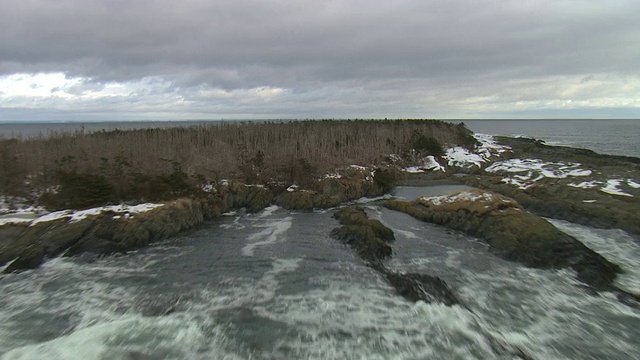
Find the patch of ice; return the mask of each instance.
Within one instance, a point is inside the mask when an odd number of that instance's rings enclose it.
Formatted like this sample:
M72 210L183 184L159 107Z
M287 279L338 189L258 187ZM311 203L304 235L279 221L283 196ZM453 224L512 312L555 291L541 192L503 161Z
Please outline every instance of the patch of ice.
M596 200L583 200L584 203L592 203L596 202Z
M364 171L366 170L366 167L358 165L350 165L350 169L351 168L359 170Z
M293 184L289 186L286 190L287 192L291 192L295 191L299 189L299 186L295 184Z
M609 179L604 187L599 190L601 191L610 194L615 195L632 197L634 196L630 194L625 192L618 188L623 181L622 179Z

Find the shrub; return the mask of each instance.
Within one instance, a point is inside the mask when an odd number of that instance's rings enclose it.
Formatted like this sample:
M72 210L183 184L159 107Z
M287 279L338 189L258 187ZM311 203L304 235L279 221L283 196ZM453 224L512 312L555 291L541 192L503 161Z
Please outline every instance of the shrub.
M390 191L394 186L397 180L397 174L392 170L388 168L377 168L374 172L373 181L378 185L386 192Z
M418 133L414 134L414 138L412 142L412 148L414 149L423 155L429 155L440 156L444 155L444 150L441 144L433 137L423 135Z

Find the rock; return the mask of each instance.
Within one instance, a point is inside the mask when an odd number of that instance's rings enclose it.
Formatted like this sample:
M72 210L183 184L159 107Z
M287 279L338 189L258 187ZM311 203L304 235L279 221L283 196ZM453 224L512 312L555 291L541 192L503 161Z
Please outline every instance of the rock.
M333 217L337 219L343 226L333 230L330 235L335 238L347 244L356 250L362 258L371 263L376 263L387 257L391 256L392 252L391 247L386 243L394 240L393 232L378 221L369 219L363 208L353 206L340 209L334 213Z
M460 302L446 283L440 278L424 274L410 273L395 273L385 269L381 271L390 284L395 288L397 293L406 299L413 302L422 301L428 303L437 302L442 303L448 306L459 304Z
M423 198L410 202L388 201L383 205L389 208L407 213L421 220L443 225L479 237L488 243L492 252L507 260L521 263L526 266L540 268L559 268L570 267L578 273L578 279L598 290L610 291L615 288L612 283L620 268L585 246L574 238L561 231L547 221L526 211L514 200L505 196L478 189L473 189L446 196Z
M16 271L37 267L45 257L53 257L64 253L67 257L86 253L98 256L127 251L145 246L152 242L168 238L218 216L232 209L246 208L248 212L256 212L275 203L288 209L307 210L336 206L342 202L366 196L381 196L384 190L372 181L361 178L352 179L330 179L322 180L319 185L320 192L303 190L291 192L259 186L249 186L239 183L232 183L216 194L207 194L200 198L180 198L166 203L161 207L129 217L113 218L114 213L103 213L99 215L93 215L76 222L70 222L66 219L38 223L32 226L28 224L11 224L0 226L0 267L13 261L4 271ZM360 243L363 251L372 258L382 258L391 255L391 248L382 241L394 236L378 222L372 221L375 238L370 236L350 237L349 242Z
M550 217L599 228L618 228L634 234L640 234L640 190L632 184L640 182L640 158L599 154L590 150L559 146L550 146L534 139L501 137L496 138L501 144L510 146L513 150L507 155L511 158L542 164L554 164L559 173L563 172L561 168L581 170L579 176L568 176L566 171L562 175L551 177L534 169L528 172L524 170L517 174L508 169L496 170L480 173L460 179L468 185L493 191L515 199L527 210L541 216ZM620 188L628 195L613 194L603 191L610 180L619 180ZM517 184L506 184L514 179ZM526 182L525 186L519 186L518 183ZM585 185L576 186L581 183Z
M6 267L3 273L10 273L25 270L37 268L43 261L45 254L44 248L37 244L33 244L28 247L12 262Z

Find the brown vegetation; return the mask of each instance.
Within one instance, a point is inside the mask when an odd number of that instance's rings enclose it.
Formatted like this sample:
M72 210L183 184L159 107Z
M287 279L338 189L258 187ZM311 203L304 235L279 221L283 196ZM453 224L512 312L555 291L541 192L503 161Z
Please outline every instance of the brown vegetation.
M138 130L64 133L21 140L9 139L0 141L0 194L25 197L44 194L43 201L52 207L80 207L114 201L167 199L188 194L201 186L224 178L241 180L246 183L295 182L302 186L310 186L314 179L334 169L352 164L373 165L382 163L386 154L407 154L417 141L437 150L442 146L460 145L471 146L474 141L469 130L464 125L428 120L371 121L312 121L267 123L221 123L188 127L143 129Z

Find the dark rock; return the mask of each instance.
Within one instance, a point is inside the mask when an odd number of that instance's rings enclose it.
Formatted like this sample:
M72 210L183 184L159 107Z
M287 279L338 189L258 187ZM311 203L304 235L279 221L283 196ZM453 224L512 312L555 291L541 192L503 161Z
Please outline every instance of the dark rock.
M334 213L333 217L337 219L343 226L333 230L330 235L334 238L346 243L357 251L361 257L371 263L376 263L392 254L392 248L386 243L395 239L392 231L377 220L369 219L363 208L352 206L340 209Z
M4 273L11 273L20 271L24 270L33 269L39 266L43 261L45 255L45 251L43 247L37 244L33 244L28 247L10 264L5 268Z
M440 278L424 274L410 273L403 274L383 270L382 273L391 285L395 288L397 293L406 299L413 302L422 301L428 303L437 302L442 303L448 306L459 304L460 302L446 283Z

